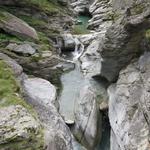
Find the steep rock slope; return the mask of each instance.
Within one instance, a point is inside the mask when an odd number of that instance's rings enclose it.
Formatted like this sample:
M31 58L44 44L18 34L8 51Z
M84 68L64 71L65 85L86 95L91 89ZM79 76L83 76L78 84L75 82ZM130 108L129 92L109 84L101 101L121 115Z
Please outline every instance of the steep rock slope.
M0 149L6 150L8 149L12 150L17 149L26 149L30 148L34 149L35 148L41 150L45 149L44 148L44 137L43 128L39 121L35 112L33 108L28 104L24 100L21 95L21 88L19 82L23 80L23 78L26 78L22 71L23 71L22 67L19 65L13 60L5 55L1 53L0 54L0 106Z
M108 81L112 82L116 80L119 72L122 68L128 64L132 59L136 57L141 53L143 49L141 48L140 47L141 42L144 38L145 36L145 32L150 26L150 17L149 19L150 12L149 7L149 3L148 0L146 4L145 2L145 7L142 8L140 12L136 12L136 7L138 7L136 4L135 7L126 9L123 14L116 18L115 22L107 31L104 38L103 39L100 43L99 51L103 60L101 63L101 76L105 77Z
M109 114L110 124L112 129L111 136L111 150L146 150L150 149L149 136L149 114L148 110L149 104L149 60L150 56L149 52L143 52L146 50L150 51L148 45L145 50L145 45L141 45L141 43L145 37L149 37L149 35L145 35L145 33L150 27L150 18L149 1L132 1L122 0L124 1L113 0L113 4L114 10L116 10L114 14L115 18L115 22L107 31L105 37L102 42L100 46L100 52L103 59L101 71L101 75L111 82L117 80L117 82L108 88L109 100ZM143 54L138 60L138 57Z
M119 78L116 84L112 85L109 89L110 102L109 103L109 116L112 129L111 142L111 150L134 150L132 149L141 150L146 150L150 149L150 145L149 140L150 136L149 135L150 132L149 127L150 120L149 115L149 95L150 97L149 90L149 78L150 68L149 64L150 60L150 53L146 52L143 56L141 56L139 60L132 63L125 69L120 72Z

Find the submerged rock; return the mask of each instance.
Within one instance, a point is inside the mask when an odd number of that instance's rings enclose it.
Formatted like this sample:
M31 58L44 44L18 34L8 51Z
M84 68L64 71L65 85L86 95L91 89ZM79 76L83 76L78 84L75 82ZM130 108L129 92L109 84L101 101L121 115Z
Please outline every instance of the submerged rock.
M111 139L111 150L124 150L128 149L146 150L150 149L149 135L150 131L149 127L150 119L149 105L150 101L150 93L149 95L150 87L149 79L150 75L150 52L146 53L142 56L141 56L139 60L131 63L129 66L120 72L119 77L117 83L109 87L108 94L109 92L109 101L110 99L109 106L109 117L112 130Z
M38 36L34 28L33 28L27 24L27 23L13 15L7 12L1 11L0 14L0 28L6 32L7 33L20 37L25 38L29 38L37 40L38 38Z

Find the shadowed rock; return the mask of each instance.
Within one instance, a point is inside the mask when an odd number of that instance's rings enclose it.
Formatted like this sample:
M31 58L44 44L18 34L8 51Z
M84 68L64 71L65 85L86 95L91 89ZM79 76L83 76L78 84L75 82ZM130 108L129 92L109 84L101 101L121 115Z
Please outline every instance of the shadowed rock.
M132 59L136 57L141 53L143 52L140 46L141 42L143 39L145 35L145 30L149 28L150 26L150 9L148 9L142 13L138 15L129 16L125 16L122 18L116 21L107 31L105 37L100 43L100 45L99 50L103 60L101 63L101 76L105 77L108 81L112 82L116 80L118 76L120 70L128 64L129 64Z

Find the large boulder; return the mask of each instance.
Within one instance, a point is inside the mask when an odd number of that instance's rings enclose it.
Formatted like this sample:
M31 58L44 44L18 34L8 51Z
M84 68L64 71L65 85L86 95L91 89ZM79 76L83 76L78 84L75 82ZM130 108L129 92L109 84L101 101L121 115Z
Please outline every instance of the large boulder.
M99 110L99 104L103 101L107 99L106 92L102 85L100 85L96 83L92 80L88 85L84 86L81 90L75 106L75 124L72 130L72 131L74 135L78 140L81 143L88 149L94 149L96 146L100 141L101 137L101 132L102 130L101 125L102 121L101 119L102 115L100 111ZM92 83L93 81L94 83L94 84Z
M23 83L25 91L25 93L32 99L36 99L40 105L40 103L43 103L48 106L49 105L54 104L55 106L56 100L56 95L57 97L56 89L49 81L39 78L29 78L25 80L24 81L24 85Z
M13 15L7 12L3 11L1 11L0 14L0 29L4 30L7 33L23 38L28 38L36 40L38 39L38 36L34 28L33 28L27 24L27 23Z
M109 95L109 117L112 130L111 139L111 150L134 150L132 149L141 150L146 150L150 149L149 135L150 131L149 127L150 119L150 112L149 108L150 104L150 92L149 94L150 88L150 64L149 66L150 60L150 53L146 52L143 56L142 55L138 61L136 61L132 62L129 66L120 72L119 78L116 84L110 86L108 91Z
M23 73L23 69L17 62L6 55L2 53L0 53L0 60L2 60L11 67L16 77L22 76L20 75Z
M21 90L20 84L22 83L18 81L22 81L28 77L23 73L23 69L19 64L18 66L17 62L7 56L7 55L0 53L0 93L1 91L0 98L0 149L4 150L25 149L37 149L42 150L44 147L44 139L43 128L40 124L34 111L31 106L29 106L21 96L20 92Z
M56 90L49 82L42 79L37 78L34 78L30 79L24 80L23 86L24 92L24 94L29 103L33 105L38 114L40 119L44 125L47 130L45 134L45 140L47 147L48 150L72 150L72 136L69 129L59 114L55 106L56 102Z
M102 59L103 59L101 63L101 76L106 78L108 81L112 82L116 80L118 76L120 70L128 64L129 64L132 59L136 57L144 51L141 50L143 50L140 46L141 42L143 39L145 35L145 30L149 28L150 26L150 21L149 17L150 13L150 10L145 11L143 10L140 14L136 15L129 15L128 9L125 16L122 18L117 20L107 31L104 38L103 39L100 43L100 45L99 49Z
M61 83L60 82L60 78L61 74L67 71L73 70L75 66L73 62L65 60L66 59L61 58L58 56L54 55L49 51L43 51L43 52L32 55L32 57L22 57L14 55L13 56L14 59L24 68L24 72L26 72L40 78L43 78L58 86L59 87ZM12 55L9 52L10 56Z
M0 109L0 149L4 150L25 149L36 149L41 150L45 147L43 147L44 139L41 126L37 120L23 107L20 105L11 105L13 106L5 107Z
M75 44L76 44L74 39L72 35L70 34L62 34L64 35L60 35L62 36L58 38L58 44L62 51L74 51L75 49Z
M100 74L101 63L100 54L98 53L99 45L99 40L93 40L89 46L88 46L86 50L80 58L81 62L81 68L85 76L90 77L92 77Z
M6 48L16 53L22 54L33 55L36 51L31 45L26 43L27 44L23 44L19 45L15 43L10 43Z

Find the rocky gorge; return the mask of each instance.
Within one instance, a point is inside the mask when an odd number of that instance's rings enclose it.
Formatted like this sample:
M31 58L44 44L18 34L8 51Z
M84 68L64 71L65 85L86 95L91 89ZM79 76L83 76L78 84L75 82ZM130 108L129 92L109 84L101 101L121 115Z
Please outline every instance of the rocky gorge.
M150 51L150 0L44 0L0 0L0 150L150 150L150 136L149 93Z

